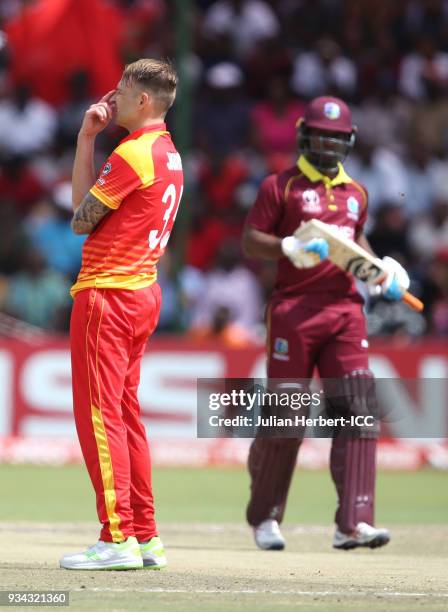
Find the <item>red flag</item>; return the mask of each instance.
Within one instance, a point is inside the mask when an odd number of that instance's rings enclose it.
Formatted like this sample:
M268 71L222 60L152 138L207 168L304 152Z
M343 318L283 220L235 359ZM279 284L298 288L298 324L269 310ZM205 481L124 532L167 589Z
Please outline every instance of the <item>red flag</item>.
M66 100L68 89L68 78L73 71L86 70L90 77L92 94L99 97L115 87L122 73L123 65L120 54L124 25L124 17L121 11L102 0L39 0L35 3L24 9L19 16L7 24L5 28L12 56L12 66L11 75L14 82L24 81L30 85L34 93L53 104L58 104Z

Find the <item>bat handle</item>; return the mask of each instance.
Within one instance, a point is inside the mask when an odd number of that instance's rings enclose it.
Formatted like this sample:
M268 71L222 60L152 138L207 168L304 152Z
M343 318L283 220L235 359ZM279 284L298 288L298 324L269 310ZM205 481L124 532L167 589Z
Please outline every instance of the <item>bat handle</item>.
M423 311L424 307L424 306L423 302L413 295L407 291L406 291L403 296L402 300L413 309L418 312L419 312Z

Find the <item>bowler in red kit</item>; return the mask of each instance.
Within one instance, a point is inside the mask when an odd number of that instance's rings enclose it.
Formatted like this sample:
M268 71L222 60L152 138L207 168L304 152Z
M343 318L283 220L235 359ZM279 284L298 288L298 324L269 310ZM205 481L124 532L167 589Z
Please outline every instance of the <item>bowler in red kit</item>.
M310 379L316 366L321 378L342 379L348 392L344 400L349 411L354 397L365 401L373 377L368 364L368 345L362 299L352 278L327 260L329 245L323 237L302 242L292 235L302 223L315 218L335 227L347 237L372 252L363 231L367 215L368 195L364 187L346 173L342 163L354 144L356 132L349 107L339 98L319 97L309 103L298 126L299 158L295 166L281 173L269 176L262 183L256 200L248 215L243 236L243 249L249 257L279 261L275 288L267 306L268 379L288 379L290 387L299 386L292 379ZM378 432L361 428L358 437L335 435L332 441L330 467L338 498L333 546L339 550L365 546L372 548L386 544L390 538L387 530L374 528L375 455ZM248 463L251 480L251 495L247 510L247 520L254 530L255 543L262 549L282 550L285 543L279 527L283 517L288 493L301 442L300 438L259 438L252 443ZM395 260L384 258L388 273L380 288L383 296L391 301L401 299L404 287L409 287L409 279L405 271Z
M137 393L140 376L140 364L148 340L157 325L161 303L161 291L157 281L157 264L167 245L183 191L183 176L181 159L166 128L164 119L176 96L177 74L169 61L142 59L126 66L121 79L116 88L87 110L79 132L72 179L73 209L72 229L75 233L89 235L84 245L81 270L71 292L74 299L70 329L74 417L79 440L88 472L96 495L97 514L101 527L99 541L85 551L64 556L59 563L62 568L73 570L161 569L168 564L155 520L151 473L151 459L145 427L140 418L140 408ZM113 120L129 132L107 159L99 175L95 175L93 162L95 137Z

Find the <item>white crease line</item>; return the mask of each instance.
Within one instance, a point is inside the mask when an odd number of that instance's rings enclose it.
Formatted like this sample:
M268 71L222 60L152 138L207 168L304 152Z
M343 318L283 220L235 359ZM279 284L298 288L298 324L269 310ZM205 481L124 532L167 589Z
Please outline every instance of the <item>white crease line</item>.
M145 588L141 589L129 588L92 587L83 589L82 588L70 589L70 591L79 592L103 592L120 593L124 592L147 593L167 593L190 594L262 594L285 595L322 596L360 596L395 597L419 597L448 598L448 593L416 593L381 591L359 591L355 590L350 592L344 591L312 591L290 590L268 590L244 589L240 590L224 589L181 589L159 588Z

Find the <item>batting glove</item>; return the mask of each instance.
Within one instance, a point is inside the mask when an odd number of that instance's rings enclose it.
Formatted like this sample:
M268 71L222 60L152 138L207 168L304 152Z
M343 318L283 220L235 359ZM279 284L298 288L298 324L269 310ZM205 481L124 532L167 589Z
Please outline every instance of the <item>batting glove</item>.
M378 261L386 271L386 279L380 284L369 288L370 295L381 295L387 300L392 302L401 300L404 294L408 290L410 283L410 279L405 269L393 258L387 256Z
M300 268L310 268L319 264L328 257L329 249L328 242L323 238L314 238L308 241L301 241L293 236L287 236L281 241L281 246L283 254L288 257L295 267Z

